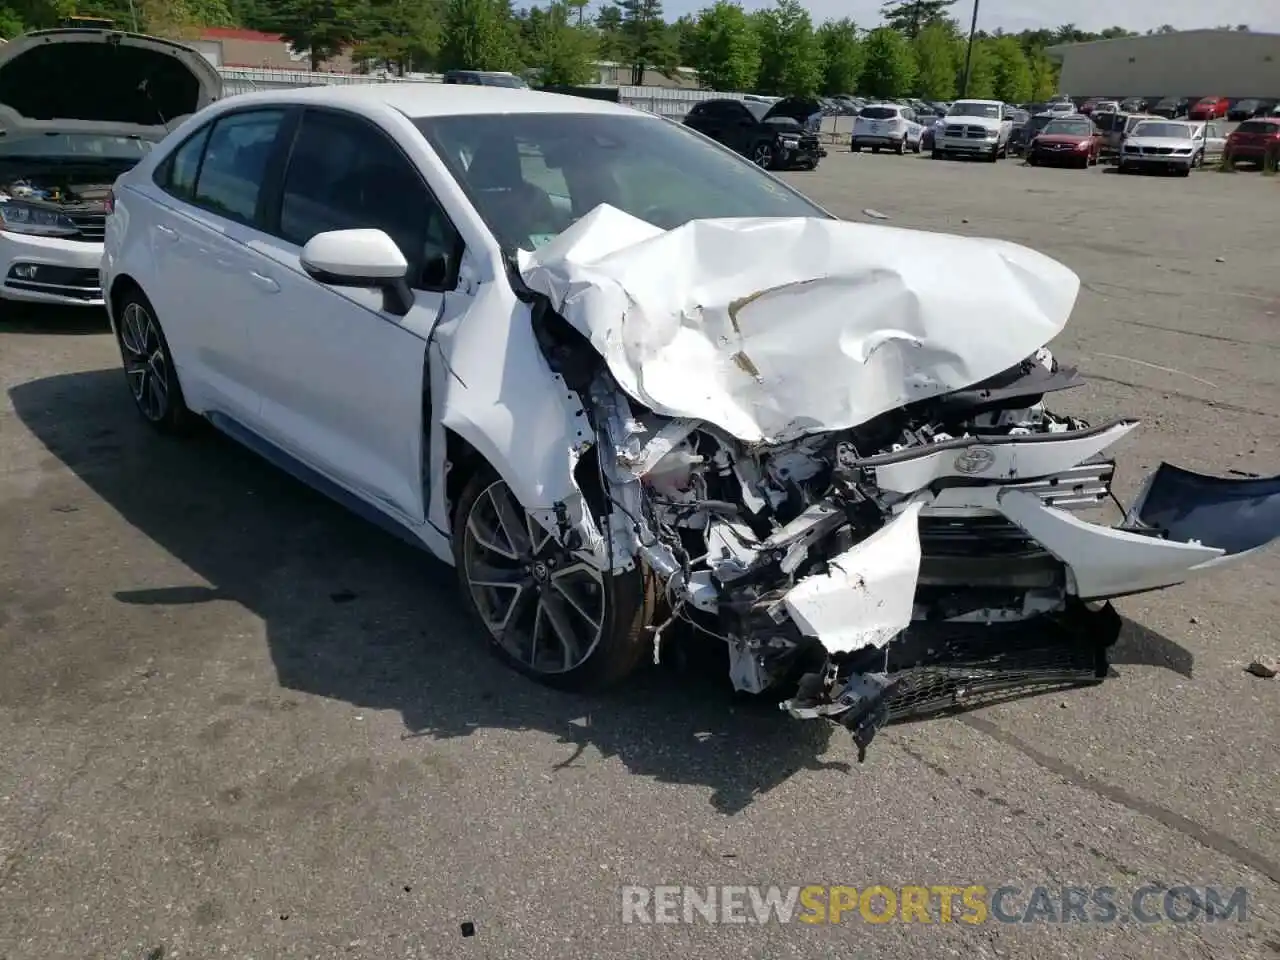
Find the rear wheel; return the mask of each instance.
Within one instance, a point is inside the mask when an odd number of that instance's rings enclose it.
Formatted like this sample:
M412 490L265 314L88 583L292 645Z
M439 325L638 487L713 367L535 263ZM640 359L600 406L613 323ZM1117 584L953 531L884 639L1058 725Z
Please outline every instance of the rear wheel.
M655 610L651 575L639 567L621 574L600 571L595 565L564 547L521 507L505 482L487 465L470 478L456 507L453 522L454 557L464 598L490 634L490 649L508 666L549 686L575 690L600 689L622 679L636 667L647 643L646 630Z
M905 154L907 145L907 139L905 135L895 146L895 152L899 155Z
M117 305L117 339L123 362L125 375L137 410L154 429L164 433L177 434L186 432L192 425L194 419L185 403L168 344L152 306L139 289L126 292Z
M861 146L855 143L856 144L851 144L851 152L857 153L861 153Z
M872 146L871 150L873 154L878 154L880 151L880 147L878 146Z
M752 149L751 158L754 163L762 168L767 169L773 165L774 159L774 153L772 145L767 142L760 142Z

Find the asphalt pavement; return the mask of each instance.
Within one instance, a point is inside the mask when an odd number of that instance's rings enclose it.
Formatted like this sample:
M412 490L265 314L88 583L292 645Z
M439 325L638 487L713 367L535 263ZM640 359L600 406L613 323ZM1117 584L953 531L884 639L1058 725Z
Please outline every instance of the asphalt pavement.
M550 692L498 667L458 604L451 573L213 434L178 442L151 435L133 415L113 342L98 314L0 308L0 959L237 957L738 958L954 957L1260 958L1280 955L1280 682L1245 672L1253 657L1280 654L1280 549L1227 574L1118 604L1127 624L1105 684L884 730L860 766L847 733L732 696L700 660L649 668L616 695L588 699ZM786 176L843 217L882 211L887 225L1008 238L1062 259L1084 280L1076 315L1053 348L1090 378L1056 406L1097 420L1131 414L1144 423L1118 450L1121 500L1163 459L1206 472L1280 474L1280 178L1202 171L1185 180L833 151L817 171ZM857 910L841 924L622 923L625 885L1017 886L1019 890L1112 886L1123 902L1138 888L1246 888L1248 916L1213 923L1061 922L868 922Z

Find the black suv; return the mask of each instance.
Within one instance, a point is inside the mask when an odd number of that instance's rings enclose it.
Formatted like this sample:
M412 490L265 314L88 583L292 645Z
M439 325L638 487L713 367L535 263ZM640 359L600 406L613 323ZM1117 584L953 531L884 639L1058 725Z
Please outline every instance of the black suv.
M761 167L775 169L791 168L814 169L826 152L820 144L816 129L822 114L821 105L816 101L799 98L787 98L774 103L728 99L712 99L696 103L685 117L684 124L749 158Z

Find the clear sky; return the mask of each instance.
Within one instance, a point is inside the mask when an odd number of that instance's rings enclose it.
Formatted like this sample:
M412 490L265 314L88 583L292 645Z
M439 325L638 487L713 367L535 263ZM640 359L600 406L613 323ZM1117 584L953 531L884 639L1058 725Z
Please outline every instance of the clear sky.
M1141 32L1167 23L1180 29L1247 23L1254 31L1280 33L1280 0L980 0L979 29L993 30L999 27L1011 32L1042 27L1055 27L1070 21L1082 30L1098 31L1114 25ZM817 22L848 16L863 28L878 24L882 0L802 0ZM710 5L711 0L664 0L664 12L668 20ZM958 0L951 15L967 27L972 12L972 0ZM772 0L739 0L747 10L773 5Z

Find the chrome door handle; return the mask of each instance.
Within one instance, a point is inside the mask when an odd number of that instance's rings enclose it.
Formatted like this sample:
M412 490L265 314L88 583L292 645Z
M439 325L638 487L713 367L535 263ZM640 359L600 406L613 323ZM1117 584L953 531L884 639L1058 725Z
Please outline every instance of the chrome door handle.
M270 293L278 293L280 289L279 284L274 279L270 277L255 271L250 271L250 276L258 286Z

